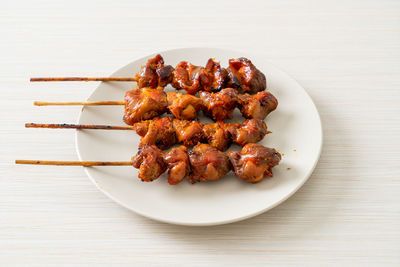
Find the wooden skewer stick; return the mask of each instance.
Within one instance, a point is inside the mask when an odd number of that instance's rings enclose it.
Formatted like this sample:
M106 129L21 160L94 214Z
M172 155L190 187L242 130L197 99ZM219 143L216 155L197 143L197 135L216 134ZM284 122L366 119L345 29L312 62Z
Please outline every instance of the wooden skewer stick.
M92 166L125 166L132 165L132 161L79 161L56 161L34 160L16 160L15 163L18 164L23 164L44 165L48 165L69 166L83 166L87 167Z
M102 82L111 81L119 81L136 82L138 78L132 77L39 77L35 78L31 78L30 81L33 82L40 82L59 81L86 81L84 82L93 81L104 81Z
M59 128L68 129L93 129L112 130L134 130L134 126L120 126L100 125L92 125L72 124L44 124L30 123L26 123L25 126L27 128L42 128L61 129Z
M123 105L126 103L123 101L87 101L63 102L54 102L38 101L34 101L34 105L37 106L42 106L61 105L82 105L86 106L103 105Z

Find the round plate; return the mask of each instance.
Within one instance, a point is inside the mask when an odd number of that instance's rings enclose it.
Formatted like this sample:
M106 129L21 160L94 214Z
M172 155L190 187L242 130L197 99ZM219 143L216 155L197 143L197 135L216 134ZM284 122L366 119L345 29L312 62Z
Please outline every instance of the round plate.
M319 114L312 100L301 86L285 73L272 65L261 55L255 55L222 49L204 48L186 48L160 52L166 63L174 66L181 61L185 60L197 65L204 65L209 58L214 58L226 66L230 58L247 57L266 75L268 88L276 97L279 103L278 108L265 119L270 133L260 143L265 146L276 148L283 156L280 165L273 168L273 177L256 184L247 183L240 180L231 172L219 181L191 184L186 180L175 186L168 185L165 174L152 183L141 182L137 177L138 170L130 166L108 167L89 167L84 169L89 177L102 192L121 205L141 215L160 221L184 225L213 225L229 223L245 219L269 210L285 200L300 188L311 174L319 158L322 144L322 130ZM80 160L129 161L136 154L140 138L134 131L78 130L76 136L76 146ZM88 106L83 108L78 121L81 124L96 124L123 125L123 106ZM136 85L135 83L119 82L101 83L89 98L88 101L113 100L123 101L124 93ZM156 54L152 54L137 60L116 71L112 76L119 77L133 76L147 60ZM235 109L233 121L243 121L239 112ZM240 147L234 146L230 150L240 150ZM202 122L209 122L202 118ZM166 90L174 90L170 87Z

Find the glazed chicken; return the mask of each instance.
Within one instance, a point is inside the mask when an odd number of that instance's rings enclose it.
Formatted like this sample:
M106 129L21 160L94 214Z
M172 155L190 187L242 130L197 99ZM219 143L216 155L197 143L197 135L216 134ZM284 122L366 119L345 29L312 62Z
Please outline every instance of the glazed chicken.
M196 66L188 62L184 61L183 61L178 64L173 72L173 78L172 83L173 87L177 88L178 89L184 89L188 94L192 94L192 95L196 94L198 90L199 90L201 85L200 82L200 74L203 68L199 66Z
M281 155L274 149L265 147L261 145L252 143L244 146L240 152L239 151L227 152L234 171L237 177L247 182L255 183L259 182L264 179L264 174L272 178L272 167L278 165L281 159Z
M206 91L215 92L220 90L225 87L224 86L226 82L227 76L227 70L221 67L219 62L214 61L214 59L209 59L204 69L202 69L200 76L200 81L202 90Z
M219 150L224 151L234 142L242 146L248 143L261 141L268 132L267 127L264 121L256 119L245 120L242 124L234 123L226 123L219 121L215 123L203 124L197 121L180 120L169 117L165 117L139 122L133 125L134 129L142 138L140 145L142 146L145 144L155 145L162 149L166 149L178 143L182 143L186 146L191 147L202 141L206 142Z
M226 88L216 93L204 92L206 91L200 92L200 98L202 99L204 106L204 111L205 115L211 118L216 121L227 119L231 119L234 108L235 109L237 101L237 91L231 88Z
M276 98L269 92L265 91L261 91L254 95L244 94L238 96L238 102L237 106L244 117L250 119L250 118L259 119L263 120L271 112L277 108L278 102Z
M207 144L197 144L190 153L185 146L174 148L163 155L163 152L154 145L145 145L140 148L136 156L131 159L134 167L139 169L139 178L143 181L149 182L155 180L168 169L168 181L170 185L175 185L181 182L184 178L188 176L191 183L206 181L218 180L232 169L238 178L247 182L257 183L261 181L265 175L272 177L272 168L280 163L281 155L274 149L265 147L258 144L251 143L244 146L241 151L235 151L226 153L219 151L215 148Z
M206 124L203 127L203 134L204 140L205 142L221 151L225 151L230 146L232 142L230 133L227 129L228 124L221 121L217 121L219 122Z
M240 58L236 59L229 59L229 66L227 70L229 79L228 80L228 86L237 89L241 93L247 93L253 94L262 91L266 90L266 78L264 74L254 66L250 60L241 56Z
M238 145L243 146L249 143L256 143L262 140L266 134L268 134L267 126L265 122L261 120L255 119L245 120L242 124L236 123L226 123L219 121L215 123L205 124L203 128L203 133L204 139L207 143L221 151L225 151L233 143L240 144Z
M229 158L226 154L207 144L197 144L189 154L189 158L191 167L191 172L189 176L189 180L191 183L207 181L214 181L219 179L230 171L231 167L230 163Z
M175 132L177 140L177 143L182 143L186 146L192 147L193 146L197 144L202 139L203 135L202 128L203 130L203 124L199 122L195 121L182 120L174 119L173 121L173 125Z
M271 133L267 129L266 123L262 120L256 119L250 119L245 121L241 124L232 124L226 128L230 135L233 142L243 146L249 143L256 143L262 140L267 133Z
M139 88L148 87L152 88L163 87L167 85L172 81L173 73L174 68L170 65L164 66L164 61L162 57L158 53L155 57L148 60L145 66L142 66L141 70L136 74L137 83Z
M202 90L206 91L215 92L220 90L225 87L231 87L236 89L241 93L247 92L252 94L266 89L266 82L265 75L256 68L249 59L243 57L229 60L229 67L226 69L221 67L220 64L213 59L209 59L205 67L196 66L186 61L180 62L175 69L170 65L164 65L164 61L160 54L148 60L145 66L142 66L140 70L135 76L139 88L149 87L154 89L158 87L164 87L171 83L177 90L184 89L188 93L193 95Z
M134 124L134 129L142 138L139 146L143 146L146 144L151 145L155 145L161 149L165 149L170 147L177 143L174 126L173 128L172 118L168 117L158 118L152 120L148 120L140 122Z
M139 148L138 153L132 159L133 167L138 168L139 172L138 176L141 180L146 182L150 182L158 178L161 174L165 172L167 168L167 164L164 161L162 151L153 145L148 145L146 144Z
M203 103L201 99L192 95L188 94L183 94L175 92L167 92L168 107L169 111L178 119L191 120L196 118L198 112L203 109Z
M151 119L164 113L168 110L168 105L167 96L165 92L161 89L141 88L143 89L134 89L126 92L124 99L125 99L125 112L123 120L126 124L131 125L137 122L144 120Z
M178 184L189 174L190 170L190 166L188 152L187 148L184 146L180 146L174 149L165 154L164 158L168 168L168 180L169 184L174 185Z

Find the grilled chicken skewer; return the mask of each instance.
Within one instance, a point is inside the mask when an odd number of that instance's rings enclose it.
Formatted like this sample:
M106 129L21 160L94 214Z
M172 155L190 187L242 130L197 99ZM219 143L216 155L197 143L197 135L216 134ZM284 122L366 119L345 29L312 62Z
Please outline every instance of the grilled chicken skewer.
M30 160L15 160L16 164L52 165L67 166L127 166L132 165L139 170L138 178L146 182L150 182L158 178L168 169L168 180L169 184L174 185L179 184L186 176L192 184L196 182L212 181L219 180L231 170L233 170L236 176L240 179L247 182L256 183L261 181L266 176L272 177L272 168L280 163L281 155L274 149L265 147L261 145L251 143L243 147L241 151L236 151L225 153L218 150L206 144L197 144L190 153L184 145L165 153L153 145L146 145L140 148L137 154L133 157L131 161L108 162L100 161L52 161Z
M222 68L219 63L213 59L209 59L205 67L196 66L188 62L184 61L180 62L175 68L169 65L165 65L161 55L156 55L155 57L148 60L145 66L142 66L141 70L133 77L54 77L30 78L30 82L57 81L120 81L137 82L139 88L148 87L155 88L160 87L164 87L169 84L178 89L183 89L188 93L193 95L200 91L216 92L226 87L232 87L243 93L249 93L253 94L266 89L266 79L264 74L255 67L249 59L243 57L236 59L230 59L228 68Z
M168 117L156 118L152 120L148 120L137 123L132 126L89 125L71 124L46 124L26 123L24 127L31 128L71 129L89 129L112 130L135 130L142 138L139 146L150 145L155 145L162 149L166 149L176 144L182 143L186 146L191 147L200 142L205 142L219 150L224 151L233 143L243 146L249 143L256 143L262 140L266 134L271 133L267 130L267 126L264 121L256 119L250 119L245 121L241 124L237 123L225 123L221 121L214 123L203 124L197 121L179 120Z
M167 112L171 113L178 119L183 119L190 120L195 119L198 113L202 110L204 114L216 121L232 118L232 113L237 106L244 117L248 119L254 118L263 120L271 112L276 109L278 103L275 97L271 93L266 91L260 92L254 95L244 94L238 94L236 90L231 88L226 88L217 93L201 92L199 98L192 95L173 92L164 92L162 88L154 89L146 88L134 89L126 92L124 99L126 101L99 101L77 102L51 102L35 101L34 105L40 106L53 105L86 105L90 106L99 105L125 105L125 109L124 120L128 125L132 125L137 122L159 116Z

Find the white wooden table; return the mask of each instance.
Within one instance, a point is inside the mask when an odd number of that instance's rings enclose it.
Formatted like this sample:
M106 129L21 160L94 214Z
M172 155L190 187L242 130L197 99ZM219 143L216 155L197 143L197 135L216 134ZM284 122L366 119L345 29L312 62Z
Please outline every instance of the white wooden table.
M269 265L276 266L400 266L400 1L377 1L204 1L41 1L36 3L6 0L0 11L0 266L88 265L225 266ZM269 212L248 220L228 225L202 228L175 226L149 220L123 209L95 189L80 167L50 167L17 166L12 163L17 158L77 160L73 131L56 131L23 128L25 122L75 122L80 108L67 107L39 108L32 106L32 100L83 100L96 87L96 83L28 83L29 76L80 75L107 75L136 58L156 51L187 46L224 47L264 53L278 66L287 71L305 87L317 105L323 121L324 143L321 159L311 178L293 197Z

